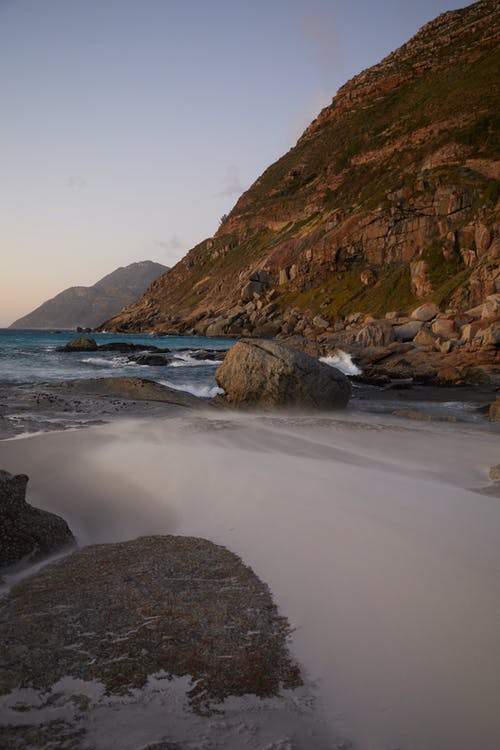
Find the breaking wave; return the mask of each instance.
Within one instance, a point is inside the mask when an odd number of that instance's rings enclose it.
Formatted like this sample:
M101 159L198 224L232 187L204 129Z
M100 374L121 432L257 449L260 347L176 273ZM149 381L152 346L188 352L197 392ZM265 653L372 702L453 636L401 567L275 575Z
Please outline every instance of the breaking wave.
M330 366L335 367L346 375L358 375L362 373L362 370L353 362L350 354L344 351L339 349L332 355L318 358L320 361L325 363Z

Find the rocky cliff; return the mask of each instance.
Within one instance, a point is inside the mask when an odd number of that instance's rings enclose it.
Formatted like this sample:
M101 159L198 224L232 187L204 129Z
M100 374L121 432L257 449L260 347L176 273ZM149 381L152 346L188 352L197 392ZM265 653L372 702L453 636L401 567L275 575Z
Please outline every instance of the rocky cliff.
M194 331L211 335L288 335L305 330L319 314L328 327L352 312L367 312L380 316L391 310L407 312L422 302L433 302L441 309L465 310L478 305L500 290L498 211L498 129L499 7L496 0L482 0L466 8L445 13L422 28L408 43L344 85L289 152L265 171L224 218L216 235L193 248L170 272L153 283L142 297L105 326L121 330Z
M80 286L68 288L44 303L30 313L11 324L13 328L55 328L95 327L104 320L118 313L141 295L153 281L168 270L167 266L151 261L141 261L119 268L104 277L91 287Z

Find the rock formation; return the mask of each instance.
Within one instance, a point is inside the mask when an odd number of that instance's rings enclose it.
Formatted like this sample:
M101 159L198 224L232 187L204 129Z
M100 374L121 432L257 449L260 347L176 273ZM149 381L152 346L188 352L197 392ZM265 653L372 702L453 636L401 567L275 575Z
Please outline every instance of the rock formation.
M49 566L15 586L0 604L1 699L4 707L12 705L10 725L2 729L3 746L48 748L91 747L82 738L90 726L90 712L115 711L121 701L144 711L149 697L140 691L156 676L159 694L167 689L173 677L189 677L187 700L192 712L206 713L227 697L249 694L260 697L277 696L281 689L301 686L300 672L287 651L288 623L279 614L267 587L235 554L202 538L158 536L117 543L86 547ZM161 709L163 721L150 731L169 734L168 704ZM21 711L26 702L33 704L29 713ZM30 688L24 698L23 688Z
M12 323L12 328L62 328L95 327L111 316L115 315L145 292L150 283L168 270L166 266L150 261L141 261L122 267L107 275L91 287L78 286L67 289L45 302L33 311Z
M75 544L75 540L66 522L56 515L28 504L25 499L28 477L24 475L13 475L6 471L0 469L0 568L14 565L21 562L31 563Z
M290 347L277 342L258 339L256 340L241 340L233 346L216 372L215 377L217 383L225 392L225 400L234 405L255 406L267 408L274 407L316 408L329 409L346 407L350 394L350 385L346 376L338 370Z
M406 44L378 64L347 82L303 134L295 147L267 169L235 205L214 236L192 249L171 271L154 282L143 297L106 325L116 330L133 331L195 332L208 335L265 336L316 335L343 323L352 312L370 313L379 318L392 311L409 312L425 303L456 312L472 309L500 291L500 247L497 210L499 168L497 158L498 119L496 90L492 84L498 72L500 8L496 0L483 0L463 9L447 12L426 25Z

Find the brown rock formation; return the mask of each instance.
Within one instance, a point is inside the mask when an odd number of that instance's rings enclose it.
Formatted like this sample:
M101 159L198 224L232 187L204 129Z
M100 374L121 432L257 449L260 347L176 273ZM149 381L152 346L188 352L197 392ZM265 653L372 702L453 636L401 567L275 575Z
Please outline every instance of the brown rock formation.
M170 272L152 284L144 296L105 326L118 330L194 331L211 335L263 335L261 326L270 325L268 335L314 332L313 319L319 314L333 329L340 316L360 310L381 316L391 310L409 311L424 301L462 311L480 304L500 290L500 243L497 211L499 166L496 143L498 127L496 80L499 62L499 4L494 0L482 0L468 7L443 14L422 28L408 43L347 83L307 129L294 148L268 168L236 204L214 237L193 248Z

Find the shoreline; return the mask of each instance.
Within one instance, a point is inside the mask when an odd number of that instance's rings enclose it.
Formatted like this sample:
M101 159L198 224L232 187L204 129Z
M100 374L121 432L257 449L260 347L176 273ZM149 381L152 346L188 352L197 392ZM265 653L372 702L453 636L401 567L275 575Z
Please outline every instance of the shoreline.
M109 542L158 532L205 537L234 551L270 586L274 599L293 627L292 652L304 670L306 680L317 685L318 699L333 735L351 737L356 748L421 747L438 750L451 745L459 750L473 746L480 725L484 750L494 750L500 727L494 700L500 673L500 640L494 624L500 616L495 572L499 565L500 506L498 498L485 494L489 466L498 462L498 443L473 425L401 421L376 415L255 413L208 409L182 412L164 419L121 419L96 427L1 442L3 464L11 471L29 474L28 501L64 516L80 543Z

